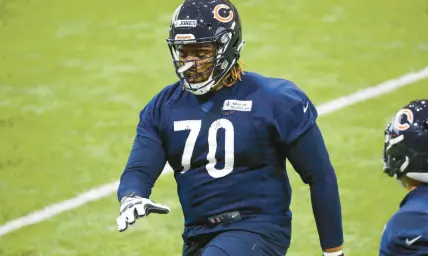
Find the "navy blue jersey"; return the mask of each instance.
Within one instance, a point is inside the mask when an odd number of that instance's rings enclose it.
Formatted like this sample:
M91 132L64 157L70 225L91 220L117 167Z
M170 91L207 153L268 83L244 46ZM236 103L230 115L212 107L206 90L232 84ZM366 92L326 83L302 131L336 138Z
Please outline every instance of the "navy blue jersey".
M403 256L410 255L417 256L428 255L428 185L422 185L411 191L400 204L400 208L391 218L386 225L382 236L380 248L380 256L386 256L398 255Z
M340 207L335 176L326 151L322 137L316 125L317 111L306 95L290 81L282 79L264 77L247 71L241 80L231 87L225 87L216 92L200 96L196 96L182 89L179 83L168 86L152 99L148 105L141 111L137 134L130 158L121 179L118 195L119 199L126 194L133 192L147 198L166 161L172 166L178 187L178 193L185 219L184 237L195 236L206 233L229 229L246 229L254 232L269 233L266 229L271 230L286 227L288 231L291 224L291 213L290 209L291 191L285 165L287 157L305 182L311 185L312 201L323 248L329 248L341 245L343 241L341 226ZM218 214L236 210L240 212L242 221L214 226L207 225L208 218ZM301 139L305 134L309 134L306 139Z

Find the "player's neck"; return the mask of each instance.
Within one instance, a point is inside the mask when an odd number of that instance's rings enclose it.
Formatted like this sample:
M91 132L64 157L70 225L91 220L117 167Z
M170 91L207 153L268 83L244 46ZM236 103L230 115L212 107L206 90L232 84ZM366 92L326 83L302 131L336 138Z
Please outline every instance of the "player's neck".
M415 180L407 177L406 176L403 180L405 187L409 192L417 188L421 183L421 182Z
M405 188L409 191L407 192L410 192L418 187L416 186L408 186Z

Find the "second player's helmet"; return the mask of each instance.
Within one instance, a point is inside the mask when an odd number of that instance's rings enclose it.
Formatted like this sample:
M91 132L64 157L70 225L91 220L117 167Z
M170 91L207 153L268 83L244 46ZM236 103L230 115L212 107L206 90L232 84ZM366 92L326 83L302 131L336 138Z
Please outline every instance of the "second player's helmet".
M173 15L167 40L177 75L185 89L197 95L205 94L223 78L235 64L239 59L243 44L240 18L234 5L229 0L185 0L176 10ZM191 83L186 79L185 72L191 68L197 68L195 60L189 61L180 61L178 48L182 45L187 44L205 44L212 43L215 47L214 57L212 59L213 64L211 69L199 75L204 76L207 72L211 72L206 81L195 83Z
M385 139L383 155L384 165L384 172L391 176L399 178L404 175L408 177L421 182L428 183L428 99L423 100L416 100L411 102L399 110L387 127L385 131Z

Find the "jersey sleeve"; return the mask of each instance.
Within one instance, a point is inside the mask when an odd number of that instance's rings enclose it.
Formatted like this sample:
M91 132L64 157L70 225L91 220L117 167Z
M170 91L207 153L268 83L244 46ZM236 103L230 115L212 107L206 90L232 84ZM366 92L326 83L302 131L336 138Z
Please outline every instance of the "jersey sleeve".
M119 187L117 192L119 201L124 196L133 193L145 198L149 198L153 186L155 182L160 175L166 163L166 157L160 133L162 119L161 102L158 95L152 99L140 113L139 117L139 121L137 126L135 139L124 170L121 176Z
M296 85L288 81L277 88L276 93L272 102L274 104L273 109L273 121L276 133L276 142L282 144L290 144L311 128L316 121L318 115L315 107L311 101L304 92L299 89Z

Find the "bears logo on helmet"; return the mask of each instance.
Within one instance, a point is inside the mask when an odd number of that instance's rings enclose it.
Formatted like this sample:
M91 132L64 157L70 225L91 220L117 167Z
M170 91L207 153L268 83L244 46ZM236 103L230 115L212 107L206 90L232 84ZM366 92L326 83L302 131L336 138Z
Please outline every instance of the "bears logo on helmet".
M400 131L404 131L410 128L410 127L413 123L414 119L414 116L412 110L406 108L404 109L399 110L394 119L394 123L395 129ZM404 117L407 119L406 121L404 118Z
M216 6L215 7L213 12L214 14L214 18L224 23L226 23L232 21L234 16L233 10L227 5L225 4L220 4ZM228 16L224 17L223 16L221 13L222 10L228 10L228 14ZM226 12L227 12L227 11L223 11L223 13Z

